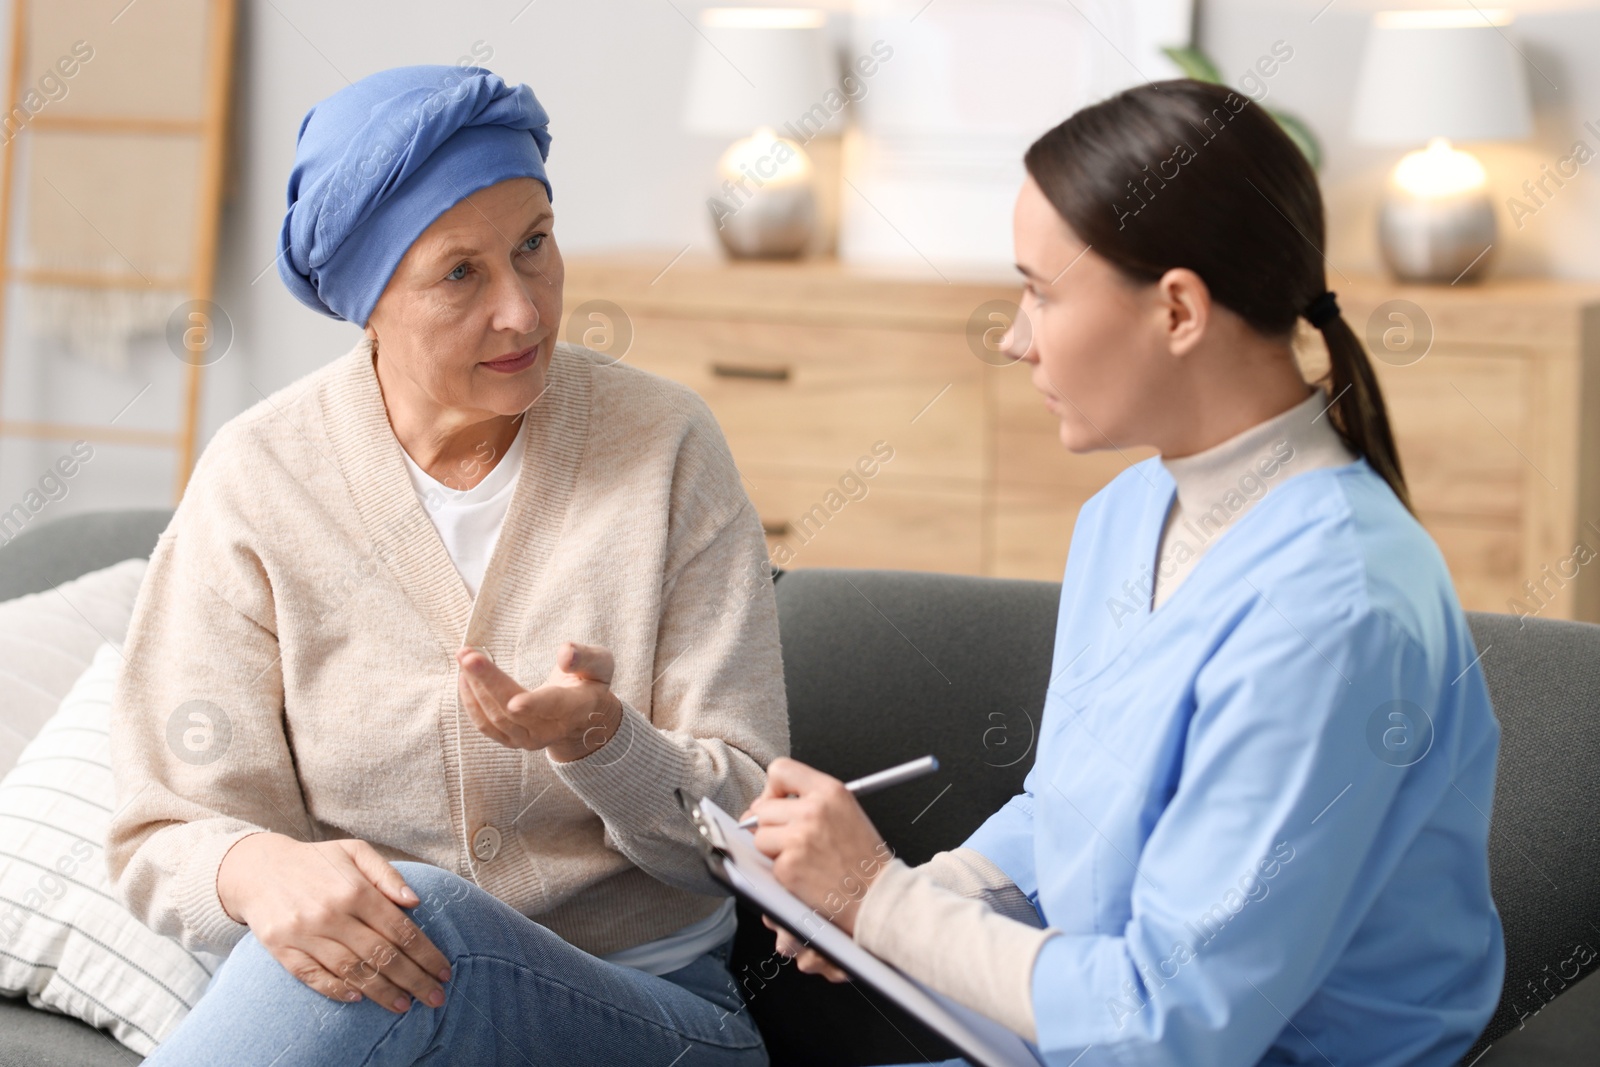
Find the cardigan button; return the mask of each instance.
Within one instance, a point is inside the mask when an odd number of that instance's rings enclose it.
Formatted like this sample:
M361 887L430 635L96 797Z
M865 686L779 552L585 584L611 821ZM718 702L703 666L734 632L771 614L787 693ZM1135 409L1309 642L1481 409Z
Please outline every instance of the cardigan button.
M479 860L485 862L493 860L498 853L501 843L501 835L495 827L486 825L478 830L473 838L473 854Z

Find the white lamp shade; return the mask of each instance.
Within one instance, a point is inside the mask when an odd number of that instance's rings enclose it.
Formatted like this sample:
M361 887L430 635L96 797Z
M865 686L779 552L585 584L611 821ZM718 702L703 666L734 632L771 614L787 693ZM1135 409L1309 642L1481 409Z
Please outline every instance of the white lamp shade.
M746 136L762 125L777 128L806 114L832 89L837 89L839 78L823 11L812 9L746 8L712 8L701 11L683 119L684 127L692 133L725 137Z
M1398 11L1377 13L1369 29L1356 89L1351 128L1353 138L1373 144L1419 145L1434 137L1467 142L1524 138L1531 132L1531 116L1523 58L1510 41L1510 18L1502 12L1469 8L1461 11Z

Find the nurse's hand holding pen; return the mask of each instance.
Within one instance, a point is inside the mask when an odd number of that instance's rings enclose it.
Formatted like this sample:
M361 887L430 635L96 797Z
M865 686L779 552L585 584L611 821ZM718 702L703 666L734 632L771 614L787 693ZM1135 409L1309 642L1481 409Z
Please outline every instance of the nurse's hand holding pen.
M769 765L766 787L743 815L753 815L760 821L753 833L755 847L774 860L774 873L781 885L847 933L852 933L860 901L881 868L893 855L854 796L840 780L793 759L778 758ZM777 933L777 951L796 958L799 969L806 973L819 973L838 983L848 976L798 939L763 917L763 922Z

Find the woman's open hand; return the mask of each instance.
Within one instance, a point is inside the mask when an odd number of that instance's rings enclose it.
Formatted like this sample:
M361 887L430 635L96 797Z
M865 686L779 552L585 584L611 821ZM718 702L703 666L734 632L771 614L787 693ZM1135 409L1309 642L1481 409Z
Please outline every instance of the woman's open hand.
M441 983L449 979L449 962L403 910L421 903L400 874L370 844L356 839L309 843L265 831L240 839L226 853L217 875L218 897L229 916L249 926L262 945L288 972L314 990L336 1000L353 1001L365 996L394 1013L404 1013L413 997L435 1008L445 1003Z
M774 874L778 881L824 918L851 934L862 897L892 853L856 800L841 781L795 760L780 757L770 763L766 787L740 818L754 814L760 821L753 835L756 848L774 859Z
M622 716L622 703L609 689L615 664L608 648L566 642L558 654L555 668L540 687L528 691L497 667L482 650L468 647L457 652L460 699L477 728L487 736L506 747L534 750L547 749L558 762L577 760L605 744L619 728Z

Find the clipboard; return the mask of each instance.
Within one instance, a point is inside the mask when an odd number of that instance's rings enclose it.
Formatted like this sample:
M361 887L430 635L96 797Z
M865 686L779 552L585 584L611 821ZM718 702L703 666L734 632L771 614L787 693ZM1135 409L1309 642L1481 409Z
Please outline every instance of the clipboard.
M990 1019L933 990L863 949L847 934L784 888L772 873L772 861L754 847L752 835L708 797L692 803L681 790L676 790L678 802L697 832L695 838L711 874L733 892L850 975L884 994L955 1046L963 1055L981 1067L1042 1067L1043 1061L1022 1038Z

